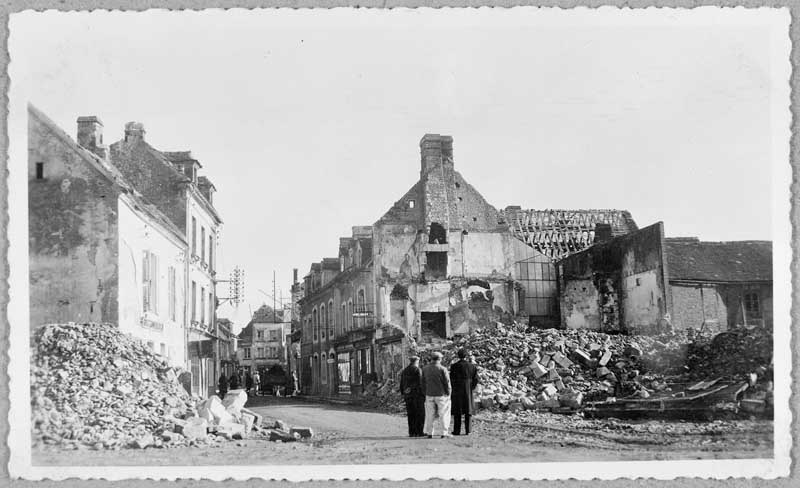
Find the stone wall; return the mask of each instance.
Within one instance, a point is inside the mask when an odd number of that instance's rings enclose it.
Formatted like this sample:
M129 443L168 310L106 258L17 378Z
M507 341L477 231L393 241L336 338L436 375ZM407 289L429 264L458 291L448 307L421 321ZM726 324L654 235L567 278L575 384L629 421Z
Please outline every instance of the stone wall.
M605 331L623 331L639 333L647 333L655 331L670 308L671 299L663 262L663 223L658 223L646 228L599 243L583 251L567 257L559 262L560 298L562 322L569 327L598 328Z
M117 213L119 190L104 173L109 173L90 153L80 147L36 109L30 108L28 125L29 223L30 322L32 327L55 322L103 322L118 323L118 269ZM43 178L37 179L37 163L43 164Z

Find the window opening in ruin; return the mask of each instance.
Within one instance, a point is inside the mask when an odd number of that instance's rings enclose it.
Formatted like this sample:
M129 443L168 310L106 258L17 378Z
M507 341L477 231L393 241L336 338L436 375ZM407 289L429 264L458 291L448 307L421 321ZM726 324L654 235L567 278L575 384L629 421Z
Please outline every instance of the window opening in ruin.
M461 183L457 182L456 181L455 186L458 190L459 189L461 185L459 184Z
M413 200L409 200L407 203L409 209L413 209L415 206L415 201Z
M446 312L421 312L421 338L424 343L429 343L433 337L445 339L447 334L446 327Z
M438 223L434 222L430 224L429 237L429 244L443 244L447 243L447 234L443 226Z
M523 309L529 317L529 326L537 328L549 328L556 327L560 321L557 300L557 278L554 265L550 259L543 255L540 255L525 261L518 262L518 279L522 287L523 300L521 304ZM577 287L572 288L577 291Z
M439 279L446 278L447 272L447 261L448 259L447 252L426 252L426 258L425 275L427 279Z
M44 163L42 162L37 162L36 165L36 179L40 180L45 178L44 177Z

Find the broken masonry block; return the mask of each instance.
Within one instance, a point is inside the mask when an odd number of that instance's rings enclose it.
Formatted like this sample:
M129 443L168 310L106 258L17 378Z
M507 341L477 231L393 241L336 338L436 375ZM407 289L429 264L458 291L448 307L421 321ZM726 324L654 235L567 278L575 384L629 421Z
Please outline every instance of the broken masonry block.
M558 352L553 355L552 360L556 362L560 367L565 368L570 368L574 363L561 353Z
M202 439L206 438L208 429L208 423L206 419L199 417L193 417L180 424L176 422L174 431L182 435L188 439Z
M289 429L288 426L284 421L280 420L276 420L273 425L273 429L288 432Z
M604 367L601 367L596 370L596 376L599 378L603 378L609 375L611 372L608 368Z
M557 392L555 385L551 383L547 383L547 384L542 385L542 392L544 392L549 397L550 397L554 396Z
M312 429L307 427L294 427L290 430L290 434L294 436L296 433L302 439L309 439L313 437L314 433Z
M563 381L561 379L557 379L554 383L555 386L558 391L561 391L565 389L565 385Z
M262 424L263 420L263 416L259 414L252 410L245 408L241 409L241 411L243 415L245 414L250 415L254 417L254 421L252 425L259 426Z
M225 409L232 407L237 411L239 411L244 408L248 398L247 394L244 390L238 389L236 390L232 390L227 393L222 401L222 404Z
M592 363L591 357L584 351L580 349L576 349L573 353L573 357L581 364L585 367L590 367Z
M508 411L511 412L516 412L524 409L522 402L513 402L508 404Z
M537 363L533 363L531 366L532 371L533 375L537 378L539 378L548 373L548 370L544 368L541 364Z
M552 369L548 371L548 375L547 379L550 381L560 380L561 377L555 369Z
M243 438L245 431L245 426L241 424L235 423L228 423L217 426L216 435L224 438L230 440L237 438L239 439Z
M253 415L242 413L240 422L244 427L244 432L249 433L253 428L255 422L255 418Z
M599 365L603 367L607 365L610 360L612 356L612 354L610 350L606 350L598 362Z

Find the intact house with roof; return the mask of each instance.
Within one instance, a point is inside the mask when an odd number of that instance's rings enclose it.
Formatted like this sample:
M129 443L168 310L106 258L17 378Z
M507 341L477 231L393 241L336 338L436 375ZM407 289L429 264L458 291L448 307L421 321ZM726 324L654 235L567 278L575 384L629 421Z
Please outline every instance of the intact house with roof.
M78 118L77 142L73 140L41 111L28 105L28 181L30 300L30 322L32 327L59 322L92 322L118 324L120 330L139 338L174 365L185 366L187 358L185 331L185 291L184 268L186 243L184 233L170 219L139 192L109 160L108 152L102 141L102 123L95 117Z
M157 150L146 141L146 131L141 123L129 121L126 125L123 139L112 144L109 152L114 165L137 190L163 212L184 235L187 243L186 259L182 277L186 291L185 309L187 329L188 366L192 374L192 390L202 396L214 393L219 372L215 343L218 339L216 328L216 266L217 246L222 220L213 205L215 187L206 177L198 176L202 164L188 151L167 152Z
M772 327L772 246L770 241L703 242L696 238L664 238L664 223L659 223L623 236L605 239L580 252L571 254L558 262L558 269L562 323L569 328L590 328L608 332L647 333L663 332L670 326L676 329L705 328L717 333L736 325L751 325Z
M618 236L637 229L628 212L609 210L524 210L516 206L497 211L454 168L452 137L428 133L420 141L421 163L418 181L372 226L353 226L351 236L340 238L338 255L313 263L303 282L304 296L300 301L301 319L301 381L304 392L327 395L359 394L370 381L393 377L406 365L409 349L422 344L440 344L445 340L501 320L525 319L535 326L557 326L560 321L555 260L592 244L598 232Z
M772 328L773 322L772 243L768 241L747 241L707 242L694 238L666 238L665 243L665 255L669 269L669 283L671 288L673 308L672 317L675 325L682 328L691 327L700 329L703 325L712 330L721 331L735 325L752 325Z
M196 173L201 165L187 152L160 152L145 142L145 128L138 122L126 123L124 138L108 147L103 142L103 124L96 116L79 117L76 143L34 106L29 106L29 209L31 277L31 320L35 324L57 321L98 321L119 324L121 329L152 344L154 350L192 371L192 392L201 396L213 393L217 374L215 359L215 258L219 229L222 222L213 205L214 185Z
M266 389L273 389L277 386L283 386L287 383L289 374L289 363L288 359L291 322L284 321L284 314L280 311L276 312L263 305L253 315L251 320L238 335L239 346L237 352L239 370L242 375L258 372L262 382L262 387Z

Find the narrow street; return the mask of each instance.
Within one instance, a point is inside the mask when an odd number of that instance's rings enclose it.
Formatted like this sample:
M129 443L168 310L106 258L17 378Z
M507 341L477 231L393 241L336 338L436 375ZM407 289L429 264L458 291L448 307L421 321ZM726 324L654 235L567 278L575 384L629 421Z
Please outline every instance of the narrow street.
M365 464L590 461L761 458L772 456L773 424L767 421L742 421L718 423L660 422L623 423L614 421L586 421L577 416L569 417L547 414L533 422L506 421L502 416L479 414L474 421L474 434L446 439L411 439L405 436L406 420L403 415L394 415L352 406L289 398L258 397L250 399L247 406L265 417L264 425L278 418L291 426L311 427L315 432L314 440L294 443L278 443L255 439L224 443L217 447L197 448L126 450L124 456L117 451L82 450L79 457L81 465L200 465ZM33 454L34 464L75 465L75 453L56 449L36 448Z

